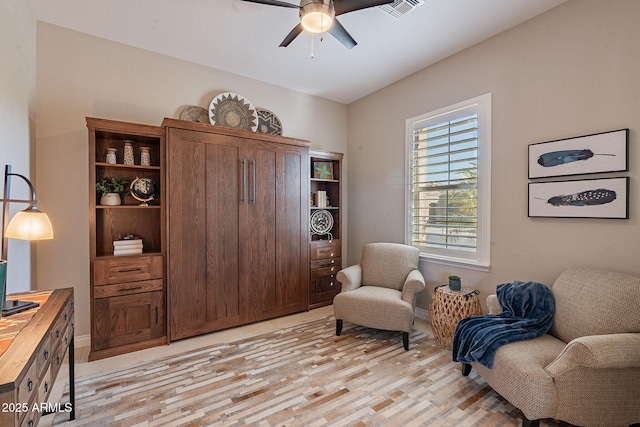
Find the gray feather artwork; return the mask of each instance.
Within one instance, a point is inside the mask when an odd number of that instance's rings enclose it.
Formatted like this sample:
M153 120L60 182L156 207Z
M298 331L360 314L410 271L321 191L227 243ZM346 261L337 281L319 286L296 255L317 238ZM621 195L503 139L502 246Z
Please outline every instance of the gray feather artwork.
M613 154L595 154L589 149L578 149L574 150L563 150L544 153L538 157L537 163L544 167L551 167L579 161L584 161L592 158L597 155L606 156L616 156Z
M548 199L546 202L554 206L589 206L606 204L612 202L616 199L617 195L615 191L606 189L596 189L592 190L588 190L568 195L555 196Z

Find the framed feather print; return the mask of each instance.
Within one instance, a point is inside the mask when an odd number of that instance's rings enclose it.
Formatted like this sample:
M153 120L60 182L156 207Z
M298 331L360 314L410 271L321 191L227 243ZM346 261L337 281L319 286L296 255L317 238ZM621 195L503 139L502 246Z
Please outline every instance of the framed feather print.
M528 217L594 218L606 218L629 219L628 203L629 185L629 177L616 178L590 179L584 180L549 182L537 182L529 183L528 200Z
M529 179L595 173L628 171L628 146L629 128L601 133L528 145Z

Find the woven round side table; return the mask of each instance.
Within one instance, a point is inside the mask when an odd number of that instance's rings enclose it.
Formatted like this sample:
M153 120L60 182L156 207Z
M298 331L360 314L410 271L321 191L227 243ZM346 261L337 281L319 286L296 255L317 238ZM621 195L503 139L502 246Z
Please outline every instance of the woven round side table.
M447 285L444 285L439 287L435 288L430 305L429 312L430 321L433 335L437 343L445 349L451 350L454 333L458 322L463 318L474 315L483 315L479 298L479 291L463 287L460 291L451 291Z

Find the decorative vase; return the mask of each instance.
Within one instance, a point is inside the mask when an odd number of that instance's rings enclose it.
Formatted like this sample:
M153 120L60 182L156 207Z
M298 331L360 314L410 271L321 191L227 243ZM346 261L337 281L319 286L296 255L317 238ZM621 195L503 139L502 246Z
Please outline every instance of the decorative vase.
M461 290L461 280L459 280L449 279L449 286L450 290L458 291Z
M124 158L123 163L126 165L134 165L134 155L133 144L132 146L133 141L129 140L125 140L124 143Z
M100 200L100 204L104 206L114 206L121 205L121 198L119 193L106 193L102 195Z
M106 163L111 164L116 164L116 148L107 148L106 151Z
M150 154L150 147L145 146L141 146L140 149L141 153L140 154L140 165L145 166L149 166L151 165Z

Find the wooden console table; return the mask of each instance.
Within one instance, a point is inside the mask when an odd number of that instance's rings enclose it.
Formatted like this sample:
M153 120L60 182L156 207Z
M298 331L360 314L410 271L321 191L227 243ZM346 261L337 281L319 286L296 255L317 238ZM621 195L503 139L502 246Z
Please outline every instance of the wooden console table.
M0 426L36 427L41 416L54 412L69 412L71 421L75 419L74 340L74 309L73 288L50 291L38 291L19 294L8 295L7 299L31 300L40 303L40 307L0 319ZM68 348L70 402L65 404L46 403Z

